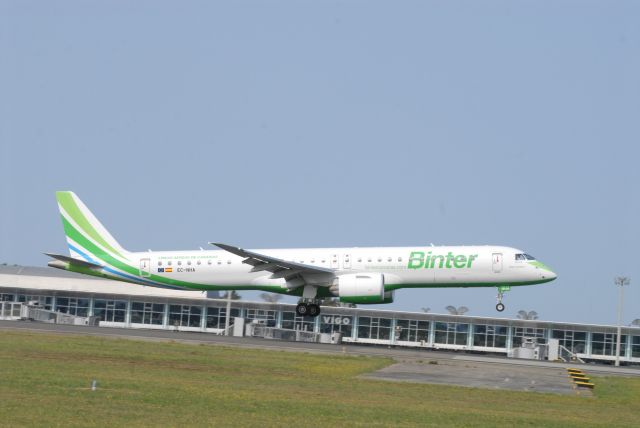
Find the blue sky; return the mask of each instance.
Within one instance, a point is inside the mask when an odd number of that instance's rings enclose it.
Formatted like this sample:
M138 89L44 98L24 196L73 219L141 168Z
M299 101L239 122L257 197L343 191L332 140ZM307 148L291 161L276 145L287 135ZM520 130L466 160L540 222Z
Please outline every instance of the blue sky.
M625 323L640 317L640 272L638 258L640 199L638 194L640 149L640 3L632 1L402 1L273 1L170 2L0 1L0 262L45 266L43 251L66 251L53 191L74 190L128 250L195 249L213 240L250 248L453 244L500 244L524 249L555 269L560 277L550 284L516 289L506 295L506 316L514 316L518 309L536 310L543 319L576 322L615 323L617 295L612 281L615 275L630 275L633 284L626 290ZM472 315L495 315L495 290L400 290L391 309L444 311L446 304L469 306Z

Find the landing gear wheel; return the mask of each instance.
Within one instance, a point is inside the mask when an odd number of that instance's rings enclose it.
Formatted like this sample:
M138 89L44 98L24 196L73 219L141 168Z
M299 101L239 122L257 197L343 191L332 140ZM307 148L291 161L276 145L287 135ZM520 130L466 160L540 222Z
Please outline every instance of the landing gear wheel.
M315 317L319 315L320 313L320 306L316 304L309 304L308 307L308 316L313 317Z
M510 286L506 285L500 285L502 286L498 286L498 290L497 301L496 310L499 312L503 312L505 308L504 304L502 302L504 294L505 291L509 291L510 290Z
M299 303L296 307L296 314L299 316L306 316L309 311L309 306L305 303Z

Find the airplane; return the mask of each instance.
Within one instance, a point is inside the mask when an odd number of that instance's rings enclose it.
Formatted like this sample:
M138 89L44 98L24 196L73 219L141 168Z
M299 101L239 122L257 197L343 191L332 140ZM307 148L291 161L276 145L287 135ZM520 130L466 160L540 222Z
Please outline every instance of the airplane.
M248 250L223 243L209 242L218 250L129 252L122 247L76 195L70 191L58 191L56 196L70 255L44 253L54 259L47 266L89 275L153 287L188 290L258 290L299 297L296 315L315 317L319 315L322 299L337 297L341 303L372 304L393 303L395 290L406 288L463 287L495 287L498 291L496 310L504 312L503 293L512 287L539 284L553 281L557 276L550 268L521 250L502 246L443 246L340 248L313 248Z

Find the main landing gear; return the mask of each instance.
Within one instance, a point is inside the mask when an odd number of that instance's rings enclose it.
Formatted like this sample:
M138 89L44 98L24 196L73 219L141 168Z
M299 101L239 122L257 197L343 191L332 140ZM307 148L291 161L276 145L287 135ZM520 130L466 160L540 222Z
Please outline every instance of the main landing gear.
M505 308L505 306L502 302L503 296L505 291L509 291L510 290L510 286L499 286L498 289L497 302L496 306L496 310L499 312L503 312Z
M296 307L296 315L301 316L317 317L320 313L320 309L319 300L316 298L317 294L317 286L308 284L304 286L301 300Z
M296 307L296 314L299 316L304 316L315 317L319 315L321 311L319 305L315 303L300 302Z

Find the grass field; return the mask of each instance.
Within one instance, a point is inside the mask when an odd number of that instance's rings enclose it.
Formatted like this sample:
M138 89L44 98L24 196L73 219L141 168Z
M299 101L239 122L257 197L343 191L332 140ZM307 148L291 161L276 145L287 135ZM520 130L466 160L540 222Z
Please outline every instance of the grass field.
M356 426L610 426L631 427L640 425L640 379L616 378L596 378L597 389L594 397L566 396L358 379L358 375L390 365L391 360L380 358L318 355L298 353L112 339L79 336L0 331L0 426ZM98 379L98 391L90 391L91 379Z

